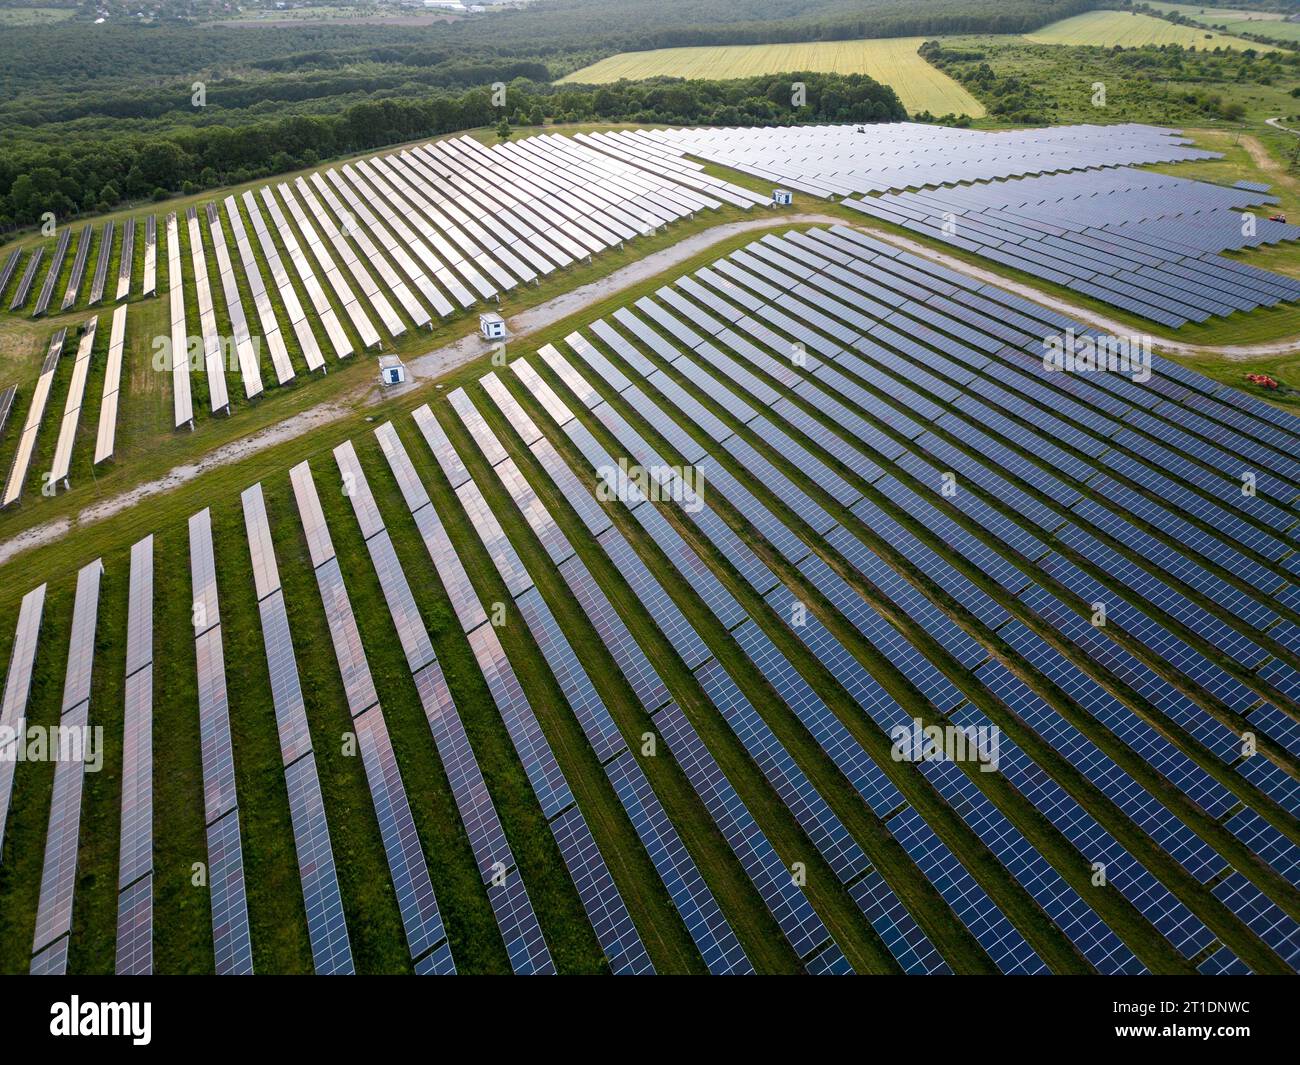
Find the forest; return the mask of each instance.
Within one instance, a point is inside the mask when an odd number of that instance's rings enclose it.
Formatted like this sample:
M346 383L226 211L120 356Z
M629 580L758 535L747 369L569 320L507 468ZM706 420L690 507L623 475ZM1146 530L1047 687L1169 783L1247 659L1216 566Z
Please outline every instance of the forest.
M47 209L60 214L100 211L119 203L271 175L346 153L499 122L501 111L490 107L489 86L498 82L513 86L506 116L519 123L600 119L654 122L876 121L904 117L894 93L868 80L805 78L828 93L797 114L769 100L763 85L751 82L666 84L598 90L551 87L550 80L618 51L701 44L850 39L875 36L1022 32L1095 6L1094 0L930 0L922 8L909 0L542 0L523 9L420 26L344 21L303 21L296 25L252 26L169 18L96 25L77 19L39 26L5 25L0 42L0 231L26 226Z
M49 210L60 216L108 209L123 199L164 198L175 192L189 193L310 166L328 158L445 133L507 122L537 126L543 122L630 121L645 123L750 125L814 121L861 122L899 121L908 117L894 90L863 75L794 74L806 84L806 106L791 108L789 76L720 81L661 80L606 86L554 86L517 80L507 88L505 109L493 107L489 88L436 93L421 99L392 99L354 104L336 115L294 116L235 127L178 128L161 137L117 136L106 143L62 146L31 145L0 153L0 190L6 191L0 228L27 225Z

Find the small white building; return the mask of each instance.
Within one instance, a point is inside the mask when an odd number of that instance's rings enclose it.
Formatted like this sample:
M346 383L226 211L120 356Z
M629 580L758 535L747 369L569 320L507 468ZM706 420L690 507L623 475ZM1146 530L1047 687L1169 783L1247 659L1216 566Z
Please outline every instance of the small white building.
M778 188L773 190L772 195L772 206L788 206L792 204L793 198L792 192L788 190Z
M494 341L505 339L507 334L506 327L504 320L500 315L494 312L486 312L479 315L480 333L485 340Z
M407 379L405 367L401 359L395 355L386 355L379 358L379 377L381 385L388 386L403 384Z

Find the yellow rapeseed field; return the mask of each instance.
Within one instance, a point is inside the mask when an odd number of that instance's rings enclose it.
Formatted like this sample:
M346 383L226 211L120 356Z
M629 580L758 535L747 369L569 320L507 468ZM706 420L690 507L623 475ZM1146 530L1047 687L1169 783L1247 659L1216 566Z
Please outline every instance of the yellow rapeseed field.
M1030 41L1043 44L1138 47L1145 45L1177 44L1204 50L1211 50L1217 47L1236 49L1259 48L1255 43L1209 30L1174 24L1151 16L1111 10L1097 10L1053 23L1025 37Z
M958 83L923 60L916 52L925 37L714 47L690 47L623 53L602 60L565 77L563 82L595 84L662 76L703 79L729 79L765 74L804 71L866 74L895 89L909 114L927 110L936 115L951 113L981 117L985 112L981 104Z

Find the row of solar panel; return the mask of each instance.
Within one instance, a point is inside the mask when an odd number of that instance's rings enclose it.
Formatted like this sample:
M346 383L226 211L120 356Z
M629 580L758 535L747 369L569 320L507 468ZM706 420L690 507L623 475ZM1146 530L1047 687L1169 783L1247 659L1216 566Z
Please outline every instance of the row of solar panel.
M1124 966L1131 965L1133 961L1131 956L1123 957L1119 957L1118 961L1113 957L1108 955L1108 961L1117 963L1117 970L1122 970ZM845 613L850 615L850 620L855 620L858 624L858 628L863 628L861 610L856 616L851 609ZM712 692L715 705L723 706L725 702L718 697L718 693ZM573 338L571 338L572 345L585 351L589 351L588 347L580 345L580 343L573 342ZM765 482L770 482L771 477L771 473L764 472L761 479ZM1035 878L1027 878L1032 883L1039 883L1039 879ZM1095 927L1089 927L1088 935L1095 931ZM893 659L894 663L898 664L898 655L896 654ZM1080 939L1084 938L1083 932L1080 932ZM907 668L905 663L903 667L906 673ZM834 576L827 571L827 576ZM848 585L844 585L844 589L848 589ZM759 590L763 590L762 586Z
M725 707L729 700L720 692L715 679L714 683L706 684L712 695L715 705ZM576 384L575 374L570 367L568 374L561 375L566 378L566 383ZM644 511L649 511L653 509L647 504L643 504L635 511L638 515ZM699 570L691 570L692 579L698 580L698 576ZM644 461L644 457L638 455L633 450L632 458ZM901 804L901 797L898 802L890 802L890 809ZM557 362L555 355L552 355L550 361L554 367ZM627 573L629 569L625 566L620 567L623 573ZM708 597L704 592L706 602ZM550 404L554 406L554 401ZM755 753L752 749L750 753ZM615 430L617 436L617 427ZM701 564L701 570L703 569Z
M95 265L85 306L95 306L104 298L117 229L114 221L107 221L101 228L97 239L92 225L85 226L78 236L77 247L59 310L64 313L77 305L92 245L98 241ZM15 248L0 266L0 300L15 276L20 278L9 305L9 311L18 311L26 305L45 252L44 246L38 246L30 256L21 276L18 271L24 257L24 248ZM59 234L32 312L32 317L40 317L48 311L72 235L70 227L64 227ZM135 218L128 218L122 225L122 236L117 248L119 267L114 299L119 302L129 296L134 256ZM146 243L146 270L142 295L152 295L153 287L146 282L153 274L154 242ZM152 231L153 216L149 216L149 230Z

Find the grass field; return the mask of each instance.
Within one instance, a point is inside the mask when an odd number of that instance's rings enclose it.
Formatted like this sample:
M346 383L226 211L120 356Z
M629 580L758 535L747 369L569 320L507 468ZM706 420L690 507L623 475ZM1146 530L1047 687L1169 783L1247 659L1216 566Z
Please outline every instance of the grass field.
M1176 13L1203 25L1223 29L1230 33L1255 33L1279 40L1300 42L1300 23L1285 20L1285 16L1278 12L1247 11L1236 9L1200 7L1192 5L1156 2L1149 5L1159 10Z
M708 79L740 78L763 74L802 71L866 74L894 88L909 113L964 114L980 118L985 112L983 107L967 90L920 58L916 53L924 37L848 41L717 47L676 48L618 54L566 76L563 83L605 83L661 76Z
M1054 23L1025 37L1036 43L1067 45L1140 47L1146 45L1178 44L1190 48L1209 50L1216 48L1246 49L1259 47L1256 43L1207 30L1203 32L1146 15L1106 10L1097 10Z
M1261 134L1269 132L1264 119L1297 114L1300 104L1291 93L1300 83L1300 72L1279 61L1289 57L1279 55L1248 61L1238 52L1186 54L1177 67L1135 72L1120 55L1107 48L1076 48L1034 43L1019 35L945 37L944 47L956 53L965 52L980 58L947 65L946 70L956 81L975 70L980 62L987 63L999 79L1017 84L1016 92L1036 119L1052 124L1132 122L1200 128L1213 125L1256 126ZM991 113L977 125L994 129L1006 125L1007 117L997 114L998 95L976 88ZM1238 75L1242 64L1249 62L1255 69L1267 69L1268 82ZM1108 89L1103 107L1094 102L1094 85L1101 81ZM1240 107L1240 118L1223 118L1224 111Z

